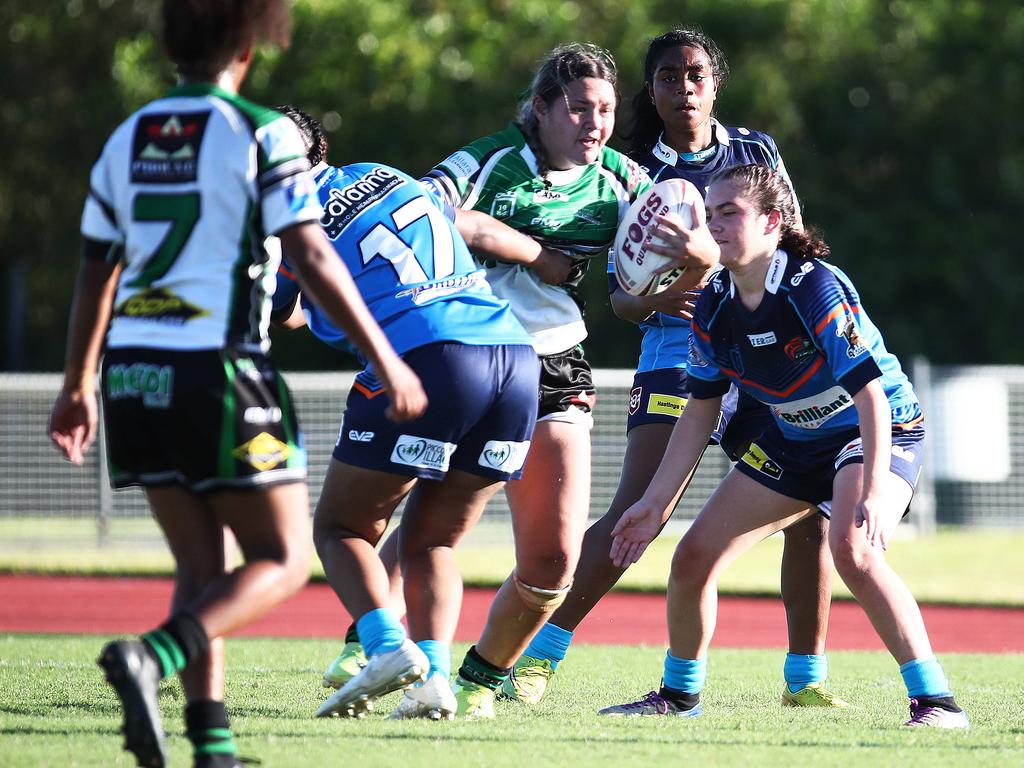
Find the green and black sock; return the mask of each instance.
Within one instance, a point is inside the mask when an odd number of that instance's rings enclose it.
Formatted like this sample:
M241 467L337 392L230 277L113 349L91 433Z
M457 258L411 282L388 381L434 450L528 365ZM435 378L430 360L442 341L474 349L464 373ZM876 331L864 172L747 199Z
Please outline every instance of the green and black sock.
M182 670L191 661L205 652L209 646L209 639L203 627L193 615L183 612L171 617L167 622L157 629L142 635L141 638L160 665L164 679Z
M232 768L238 764L236 746L230 729L225 706L222 701L202 700L189 703L185 708L186 734L192 744L195 765L204 768Z
M458 672L459 676L468 681L483 685L492 690L497 690L509 676L511 672L511 667L499 668L489 662L480 655L474 645L468 651Z

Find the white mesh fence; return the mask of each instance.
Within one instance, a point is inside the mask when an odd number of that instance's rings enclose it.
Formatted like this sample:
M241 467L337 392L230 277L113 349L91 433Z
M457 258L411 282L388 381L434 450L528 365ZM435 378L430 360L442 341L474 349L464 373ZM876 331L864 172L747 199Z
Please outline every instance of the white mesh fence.
M935 524L1024 526L1024 367L933 367L915 364L915 379L929 418L929 456L910 522L919 531L930 531ZM73 527L90 529L99 541L105 540L116 522L149 519L144 497L138 489L113 493L107 482L101 443L89 453L84 467L73 467L59 458L45 433L47 414L61 381L55 374L0 374L0 523L10 525L13 520L36 521L31 537L60 537L62 528L77 519ZM285 374L296 400L309 454L311 501L315 504L338 429L352 375L347 373L295 373ZM594 372L598 393L593 441L591 518L600 517L608 507L617 483L625 444L624 427L632 371L602 370ZM729 466L722 451L710 448L674 519L691 520ZM488 508L487 518L498 523L509 516L503 493L497 495ZM129 527L133 535L153 539L154 527Z

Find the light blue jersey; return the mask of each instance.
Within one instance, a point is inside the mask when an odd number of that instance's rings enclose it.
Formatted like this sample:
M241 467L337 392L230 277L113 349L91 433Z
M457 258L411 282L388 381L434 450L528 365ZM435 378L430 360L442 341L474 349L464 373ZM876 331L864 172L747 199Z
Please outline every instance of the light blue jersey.
M879 331L864 311L855 288L842 270L816 259L800 261L779 250L774 254L766 276L764 297L756 310L748 311L740 301L727 269L716 274L702 294L694 312L692 342L686 366L692 395L697 398L724 394L731 383L768 406L785 439L807 441L838 434L858 426L858 416L852 397L868 383L878 378L891 406L893 425L906 425L921 419L916 396L896 357L887 351Z
M320 224L353 277L372 314L399 355L430 343L449 341L470 345L531 344L530 338L513 315L507 302L494 295L453 224L454 213L415 180L390 166L373 163L359 163L338 168L324 167L316 176L319 198L325 211ZM312 302L304 302L303 309L309 327L318 338L333 346L355 353L345 336ZM279 274L279 284L274 299L275 311L292 305L300 288L285 261Z

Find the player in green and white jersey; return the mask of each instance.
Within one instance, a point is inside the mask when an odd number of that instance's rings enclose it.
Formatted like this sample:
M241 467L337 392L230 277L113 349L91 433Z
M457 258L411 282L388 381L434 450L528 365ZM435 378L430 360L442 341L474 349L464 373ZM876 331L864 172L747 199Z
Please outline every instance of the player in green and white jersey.
M141 766L160 768L169 760L158 700L160 680L178 673L184 689L186 730L193 747L194 768L240 767L225 710L223 636L265 613L304 585L309 573L310 537L304 449L288 391L270 360L267 326L277 264L262 248L265 236L275 234L309 294L373 363L391 398L391 415L400 419L418 417L427 403L418 379L393 351L319 227L321 210L299 132L288 118L238 97L257 42L288 43L289 15L284 0L210 0L198 4L164 0L164 47L178 68L182 84L133 114L113 132L93 170L82 220L84 247L69 328L64 384L51 412L50 437L72 462L82 463L97 427L96 370L109 323L103 367L103 405L113 485L141 485L176 561L175 590L168 621L138 639L109 642L98 660L123 704L125 745ZM233 537L246 562L235 568L224 553Z

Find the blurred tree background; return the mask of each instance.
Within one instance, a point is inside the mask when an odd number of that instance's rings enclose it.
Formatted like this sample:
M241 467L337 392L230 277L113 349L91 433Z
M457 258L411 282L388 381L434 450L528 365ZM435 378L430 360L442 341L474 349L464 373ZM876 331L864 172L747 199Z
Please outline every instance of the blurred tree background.
M826 233L836 261L855 279L890 348L905 358L920 353L939 363L1024 363L1024 287L1018 217L1024 202L1024 6L1012 0L391 0L297 0L292 47L260 56L242 93L265 104L295 103L321 118L330 136L332 163L383 160L418 176L462 144L506 125L539 57L560 41L591 40L611 49L620 66L620 129L628 125L628 99L640 87L642 59L649 39L676 24L698 24L717 40L729 58L733 76L717 102L721 121L762 130L776 137L801 198L806 220ZM174 78L159 49L158 0L8 0L0 4L0 302L3 306L0 363L6 370L58 370L62 362L68 306L79 253L78 223L90 168L110 132L127 113L163 92ZM638 333L610 314L601 262L587 277L589 356L599 366L631 367L637 358ZM287 369L350 365L301 332L276 338L278 358Z

